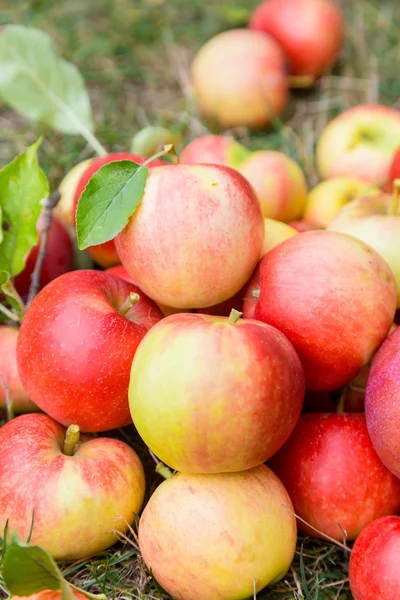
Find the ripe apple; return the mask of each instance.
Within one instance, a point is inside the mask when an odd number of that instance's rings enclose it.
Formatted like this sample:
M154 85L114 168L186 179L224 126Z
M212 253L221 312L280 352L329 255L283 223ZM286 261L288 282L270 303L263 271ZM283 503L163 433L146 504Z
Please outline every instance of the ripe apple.
M354 177L380 186L384 184L388 178L390 166L400 138L400 111L381 105L359 105L345 111L331 121L322 132L317 145L317 161L319 172L323 178L342 176Z
M74 423L83 431L97 432L121 427L131 422L127 397L131 363L137 347L148 330L163 316L151 300L142 294L138 301L138 288L116 277L99 271L80 270L63 275L51 282L36 296L26 312L20 331L17 348L17 362L22 383L30 398L44 411L63 425L68 426Z
M373 359L367 384L365 400L365 410L368 429L374 448L383 462L396 476L400 478L400 434L398 424L400 420L400 398L399 394L400 384L400 328L397 328L385 341Z
M116 531L125 532L141 509L145 488L145 479L142 465L134 450L124 443L116 439L73 436L47 415L39 414L21 415L0 428L0 528L2 532L8 521L8 531L16 530L20 539L26 540L34 518L31 542L41 546L57 560L75 560L95 554L109 547L117 541Z
M165 318L148 333L138 349L132 364L129 392L129 401L133 421L140 435L148 446L161 460L174 469L188 473L213 473L239 471L259 465L275 453L289 436L300 414L304 396L304 379L300 362L292 346L284 336L274 328L253 320L240 320L236 323L233 317L215 317L198 314L177 314Z
M398 202L393 203L393 196L382 193L378 195L360 197L347 204L338 214L329 225L328 229L351 235L363 241L373 248L388 263L394 274L397 285L397 307L400 308L400 206Z
M180 473L165 481L154 492L143 512L139 526L139 545L144 561L156 579L169 594L182 600L207 600L218 598L237 600L248 598L269 584L279 581L288 570L294 555L296 543L296 521L292 513L292 503L282 483L264 464L244 472L206 475Z
M261 266L263 259L261 259L256 268L245 289L242 311L244 319L254 319L256 305L258 301L260 290L260 272Z
M62 600L61 595L61 590L43 590L41 592L27 596L12 596L13 600ZM83 594L72 589L71 590L74 596L79 600L87 600L87 597Z
M203 115L216 121L225 128L238 126L261 127L270 124L272 120L284 110L288 99L288 81L284 54L277 42L271 37L261 32L244 29L237 29L223 32L208 40L195 56L191 69L191 76L194 93L200 111Z
M73 203L73 219L75 224L75 219L76 211L79 199L87 184L94 173L104 165L114 161L125 160L129 160L141 164L147 159L132 153L121 152L119 153L111 153L105 156L97 157L91 161L82 175L76 187ZM109 241L95 246L88 247L87 251L94 261L104 268L118 264L121 262L115 247L114 239ZM158 158L149 163L148 167L157 166L162 166L166 164Z
M296 162L281 152L269 151L259 151L251 154L249 158L242 163L238 170L253 186L259 199L264 217L275 219L286 222L300 218L304 210L307 194L307 185L305 177L301 169Z
M345 176L339 176L321 182L311 190L308 196L304 214L304 219L309 222L320 226L326 228L344 206L354 200L360 195L367 196L381 193L380 189L371 185L364 181Z
M169 165L161 168L155 167L150 170L145 189L140 205L123 230L114 238L121 261L138 286L157 303L178 308L203 308L217 304L231 297L241 289L250 277L259 259L264 239L264 223L259 203L251 186L244 177L231 168L215 165Z
M56 217L53 216L49 232L46 253L42 266L40 274L40 288L43 288L48 283L59 276L69 271L73 268L73 250L72 241L67 229ZM39 236L39 241L37 245L31 249L27 258L24 270L14 278L14 286L25 301L28 296L31 283L31 278L37 261L44 223L43 215L41 215L38 221L37 228Z
M264 220L265 235L264 233L264 242L261 254L261 258L268 252L276 246L286 240L298 234L298 233L294 228L287 224L277 220L266 218Z
M344 37L344 26L342 14L337 6L330 0L266 0L260 4L251 17L249 25L253 29L263 31L274 37L279 43L288 58L290 73L296 76L303 76L305 83L309 86L332 66L342 46Z
M192 140L182 151L179 158L181 164L216 164L236 168L252 153L230 136L216 135L207 135Z
M6 410L6 399L5 390L2 382L5 382L8 387L9 394L13 408L16 413L20 413L37 411L38 407L30 400L23 387L20 378L17 365L16 349L17 345L19 330L13 327L2 325L0 328L0 410Z
M65 176L59 185L58 189L61 195L61 198L53 210L53 215L66 226L69 232L74 235L75 234L74 223L74 201L76 189L81 178L84 173L93 159L86 159L76 164Z
M363 414L315 413L302 414L290 438L279 452L270 460L269 465L283 483L291 498L296 515L308 523L298 522L299 531L305 535L324 538L323 534L341 542L345 531L348 540L353 540L367 524L379 517L400 511L400 482L382 463L372 446Z
M389 178L388 191L393 191L393 183L396 179L400 179L400 146L399 146L394 156L389 169ZM400 137L399 140L398 144L400 144Z
M307 388L313 390L331 390L339 388L352 380L371 357L385 338L392 324L396 308L397 289L393 273L385 261L368 245L348 235L323 230L306 232L283 242L265 255L260 266L260 294L255 310L255 318L270 324L283 332L294 345L305 370Z
M315 230L322 229L322 227L313 223L311 223L303 219L292 221L291 221L287 224L289 225L293 228L299 233L303 233L303 232Z
M375 520L366 527L357 539L350 556L349 573L350 587L354 600L400 600L400 568L399 563L400 541L400 516L386 516Z

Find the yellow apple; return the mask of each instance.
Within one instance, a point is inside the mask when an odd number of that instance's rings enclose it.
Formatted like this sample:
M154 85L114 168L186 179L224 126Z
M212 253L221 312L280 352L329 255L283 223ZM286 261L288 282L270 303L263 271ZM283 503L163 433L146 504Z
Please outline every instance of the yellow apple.
M275 220L267 218L264 218L265 233L264 242L261 254L261 258L262 257L273 248L282 242L299 233L294 229L294 228L287 224L280 221Z

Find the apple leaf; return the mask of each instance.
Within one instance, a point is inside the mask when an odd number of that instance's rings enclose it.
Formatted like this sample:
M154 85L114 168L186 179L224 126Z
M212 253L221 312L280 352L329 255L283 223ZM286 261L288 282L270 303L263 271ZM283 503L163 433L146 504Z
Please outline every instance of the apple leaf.
M1 226L1 225L3 221L2 214L2 209L0 205L0 245L3 240L3 230Z
M0 269L0 289L5 296L9 305L12 307L17 314L18 320L22 320L25 311L25 307L23 302L20 296L12 283L10 279L10 274L6 271Z
M59 57L51 39L47 34L35 28L18 25L7 25L0 34L0 96L16 110L31 119L43 122L64 133L81 133L93 130L90 101L81 75L76 67Z
M0 171L0 205L2 213L1 227L2 231L2 240L0 244L0 270L6 270L12 278L23 270L26 258L30 250L38 241L36 226L41 210L41 200L49 194L49 187L47 178L39 166L37 156L37 150L41 140L39 140L18 156Z
M101 244L114 238L126 225L140 203L144 192L149 171L146 166L137 164L131 161L122 160L106 164L93 174L79 200L76 215L76 225L78 245L81 250L91 246Z

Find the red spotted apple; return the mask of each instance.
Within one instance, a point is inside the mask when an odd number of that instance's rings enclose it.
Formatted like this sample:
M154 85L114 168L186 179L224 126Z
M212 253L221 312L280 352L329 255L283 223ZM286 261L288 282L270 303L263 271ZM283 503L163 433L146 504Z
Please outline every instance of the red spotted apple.
M0 327L0 410L6 410L6 392L4 386L6 384L13 409L16 413L20 413L37 411L38 407L30 400L22 385L18 371L16 351L19 331L17 328L4 325Z
M337 540L342 541L344 533L348 540L353 540L370 522L379 517L400 511L400 481L382 464L371 443L363 414L340 414L306 413L301 416L290 438L279 452L270 460L269 464L285 486L293 503L296 515L306 522L299 520L299 531L306 535L325 538L323 534Z
M229 600L244 600L269 584L279 581L288 570L294 555L296 543L296 521L292 513L292 503L285 489L277 477L264 464L244 472L207 475L179 473L161 484L151 497L141 517L139 527L139 545L144 561L162 587L175 598L186 600L208 600L218 598Z
M182 151L179 158L181 164L216 164L236 168L251 154L245 147L231 137L220 135L207 135L192 140Z
M277 114L281 114L285 107L288 99L288 81L286 70L285 56L278 43L271 37L261 32L244 29L237 29L223 32L208 40L195 56L191 69L191 76L194 93L200 111L203 115L216 121L224 127L234 127L238 126L261 127L270 124Z
M386 516L375 520L366 527L357 539L350 556L349 569L349 578L352 595L355 600L400 600L400 565L399 561L400 547L400 516Z
M128 389L130 368L137 346L147 332L162 316L161 311L143 294L138 297L138 288L116 277L99 271L81 270L63 275L47 285L34 299L27 311L21 326L17 348L18 367L22 383L30 398L44 411L63 425L77 424L82 431L97 432L121 427L131 422L128 403Z
M255 310L255 318L270 324L282 331L294 345L304 367L307 388L314 390L331 390L339 388L352 380L369 360L385 338L392 324L396 308L397 290L393 273L385 261L368 245L350 236L330 231L309 231L286 240L265 255L260 268L260 294Z
M31 542L41 546L57 560L77 560L97 553L109 547L117 541L116 531L125 532L141 509L145 488L144 471L138 456L128 445L118 440L109 438L93 438L84 434L79 441L79 430L73 426L66 435L65 429L48 416L40 414L21 415L0 428L0 528L2 532L8 522L8 532L15 530L21 540L27 539L33 521Z
M317 145L317 161L319 172L323 178L329 178L337 176L345 176L354 177L381 186L388 180L390 166L395 152L399 144L400 134L400 111L383 105L359 105L345 111L331 121L322 132Z
M250 18L250 28L270 34L278 41L288 58L290 73L296 76L301 76L306 85L312 85L314 81L331 67L338 55L343 44L344 32L344 24L342 15L338 6L330 0L266 0L260 4Z
M132 366L129 390L130 407L134 424L145 443L161 460L174 469L188 473L213 473L239 471L259 465L275 453L289 436L300 414L304 396L304 379L300 362L292 346L283 334L274 328L253 320L235 320L237 316L219 317L197 314L176 314L163 319L146 336L137 351Z
M264 223L259 203L251 186L243 176L231 168L215 165L169 165L161 168L155 167L150 170L141 203L122 231L115 238L116 246L123 265L140 288L158 304L179 308L204 308L223 302L237 293L249 279L259 259L264 239Z

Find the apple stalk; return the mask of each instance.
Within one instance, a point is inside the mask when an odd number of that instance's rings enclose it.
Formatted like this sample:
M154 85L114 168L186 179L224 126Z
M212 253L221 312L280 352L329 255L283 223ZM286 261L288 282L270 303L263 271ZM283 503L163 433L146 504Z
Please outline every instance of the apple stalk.
M394 189L392 199L388 209L388 214L391 216L397 215L399 206L400 194L400 179L395 179L393 183L393 187Z
M75 450L79 442L80 438L80 430L78 425L72 424L67 429L65 438L64 443L63 451L64 455L69 456L73 456Z

